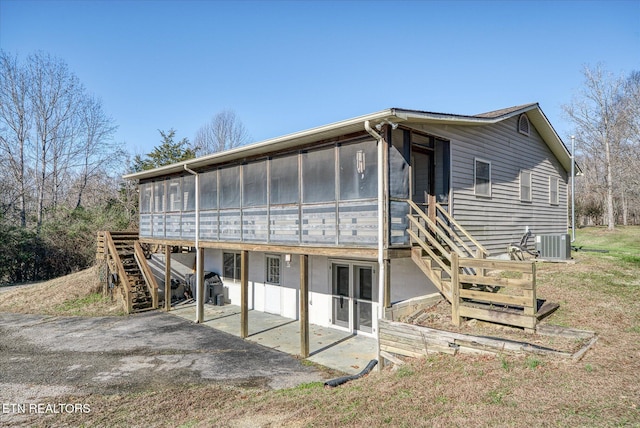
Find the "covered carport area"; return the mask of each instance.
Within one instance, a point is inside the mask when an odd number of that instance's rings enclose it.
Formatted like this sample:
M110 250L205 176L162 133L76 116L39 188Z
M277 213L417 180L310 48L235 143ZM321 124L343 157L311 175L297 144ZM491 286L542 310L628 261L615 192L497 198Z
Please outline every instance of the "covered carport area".
M377 344L374 338L353 334L335 329L310 324L308 332L309 338L309 353L308 360L326 367L352 374L359 372L364 368L371 359L375 359L377 354ZM259 311L248 310L247 315L247 321L246 340L293 355L300 355L300 321ZM233 305L217 306L205 304L203 311L202 325L236 336L241 336L242 331L239 327L242 317L241 307ZM169 313L188 320L194 320L197 309L196 303L187 303L174 306Z

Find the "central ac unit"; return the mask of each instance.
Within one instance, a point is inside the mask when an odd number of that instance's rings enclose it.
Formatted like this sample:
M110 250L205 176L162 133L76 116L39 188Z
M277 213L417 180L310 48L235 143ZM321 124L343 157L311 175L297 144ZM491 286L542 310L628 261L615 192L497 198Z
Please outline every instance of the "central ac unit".
M571 258L571 243L569 234L555 234L551 235L536 235L536 249L539 253L539 258L546 259L567 260Z

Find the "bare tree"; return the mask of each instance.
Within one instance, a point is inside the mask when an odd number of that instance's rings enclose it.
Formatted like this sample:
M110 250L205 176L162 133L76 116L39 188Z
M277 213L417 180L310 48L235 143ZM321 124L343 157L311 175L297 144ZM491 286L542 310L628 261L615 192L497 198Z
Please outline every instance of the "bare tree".
M620 171L623 176L622 208L623 224L628 225L631 216L635 221L640 215L640 180L638 176L638 171L640 171L640 71L633 71L625 82L624 94L625 104L625 111L627 115L628 128L627 137L623 147Z
M15 281L45 278L85 266L93 260L85 244L93 238L94 229L112 225L122 228L128 218L123 217L123 205L119 200L119 182L114 178L124 171L119 163L124 158L121 145L114 143L112 138L116 128L112 119L106 115L99 99L88 95L84 87L64 62L45 53L37 53L21 60L0 50L0 235L5 256L0 271L0 281L8 279ZM126 215L132 210L128 205Z
M112 118L105 114L100 100L92 96L84 98L80 112L81 128L81 135L78 144L77 162L79 169L77 196L75 207L81 207L83 194L88 185L91 178L102 172L112 164L121 160L124 152L117 144L113 143L112 138L117 128Z
M37 231L42 225L45 208L45 198L50 191L51 203L55 208L59 184L58 179L65 166L60 164L64 162L73 138L72 121L83 92L83 88L75 75L68 68L64 62L45 53L37 53L28 58L28 69L32 80L31 85L30 97L33 108L33 114L37 143L37 151L35 164L37 192Z
M232 110L225 110L212 117L210 121L204 125L197 131L193 144L195 152L199 156L227 150L244 145L249 142L250 138L245 127Z
M614 195L615 190L615 175L614 171L620 159L622 145L628 136L628 116L625 109L627 108L623 95L625 79L621 77L615 77L605 71L599 65L592 68L586 66L583 71L585 79L584 86L571 104L563 106L565 111L576 127L576 137L579 144L588 155L599 161L603 167L606 206L606 222L609 230L613 230L615 226Z
M0 153L10 172L9 176L15 184L19 207L20 227L26 227L27 200L26 165L26 153L29 140L29 132L31 127L32 113L28 93L30 84L29 77L25 70L18 65L17 58L0 50Z
M116 129L112 118L106 115L100 100L87 94L83 86L62 60L52 57L45 53L37 53L28 57L22 64L16 57L0 51L0 166L3 172L2 201L8 212L19 212L20 224L23 228L27 226L27 220L32 214L36 217L38 230L42 224L45 212L54 212L59 203L72 208L81 206L87 189L96 176L107 173L108 169L122 158L122 147L111 140Z

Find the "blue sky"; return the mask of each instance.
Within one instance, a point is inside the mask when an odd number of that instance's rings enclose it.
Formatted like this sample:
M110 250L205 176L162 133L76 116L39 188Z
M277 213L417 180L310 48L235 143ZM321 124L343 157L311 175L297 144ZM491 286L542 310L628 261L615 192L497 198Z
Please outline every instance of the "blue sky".
M116 137L134 154L148 152L161 141L157 129L176 128L178 137L193 138L198 128L223 109L234 109L255 142L392 107L462 114L473 114L537 101L566 144L572 129L560 109L582 85L582 66L599 62L616 75L640 69L640 1L511 1L424 1L402 2L366 1L340 2L323 1L235 2L209 1L56 1L0 0L0 48L24 57L39 49L64 59L89 90L99 96L119 127Z

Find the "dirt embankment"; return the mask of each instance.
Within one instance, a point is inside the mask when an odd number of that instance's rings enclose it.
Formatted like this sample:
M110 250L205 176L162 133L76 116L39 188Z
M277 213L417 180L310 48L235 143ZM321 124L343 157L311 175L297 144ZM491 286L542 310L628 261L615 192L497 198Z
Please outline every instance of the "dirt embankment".
M62 315L99 316L112 315L120 315L124 313L117 299L113 299L109 297L101 297L102 285L100 279L98 266L94 267L45 282L23 285L4 286L0 287L0 312L31 314Z

